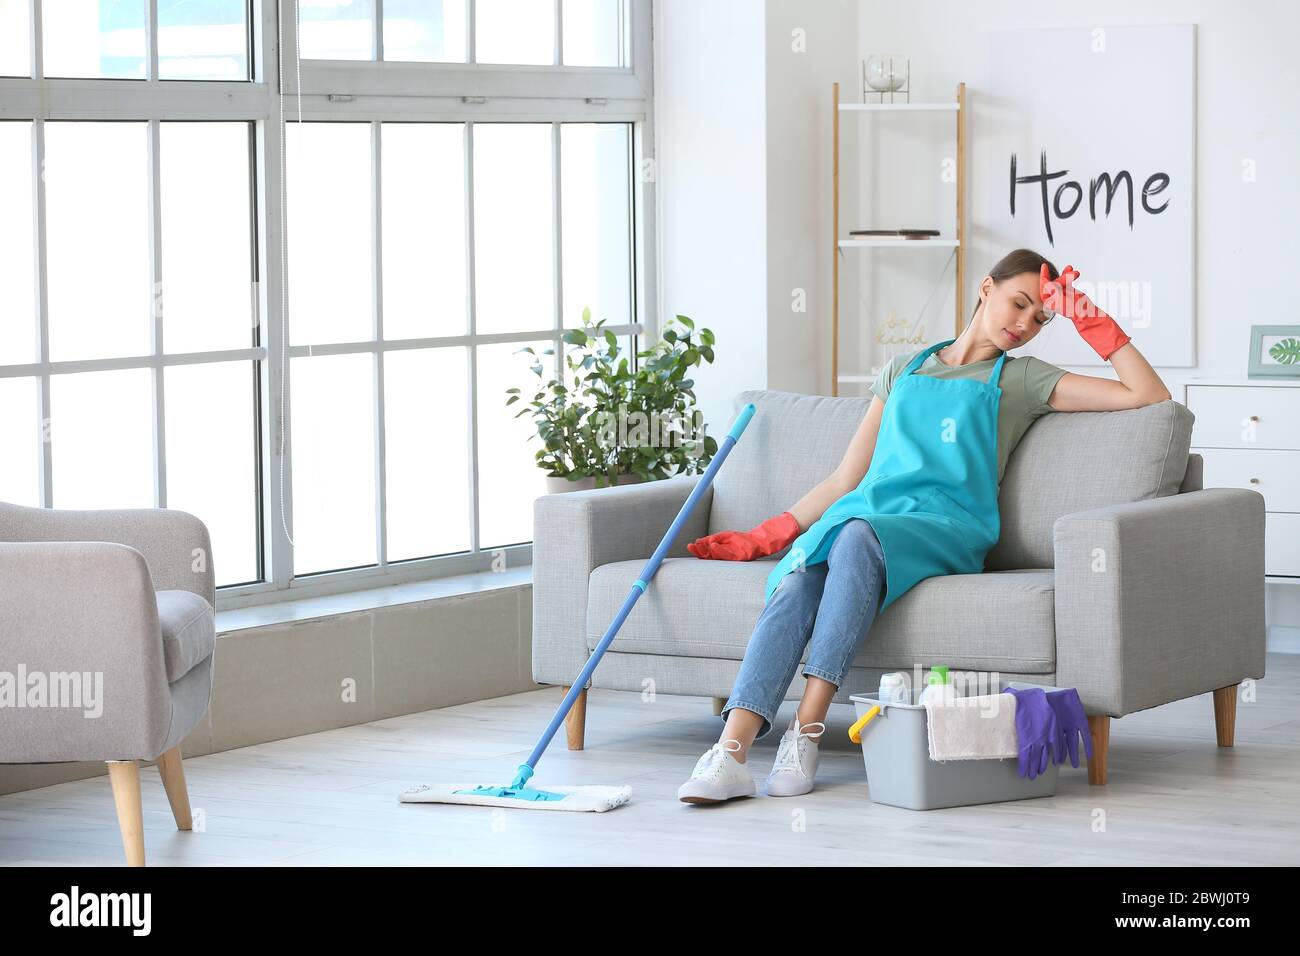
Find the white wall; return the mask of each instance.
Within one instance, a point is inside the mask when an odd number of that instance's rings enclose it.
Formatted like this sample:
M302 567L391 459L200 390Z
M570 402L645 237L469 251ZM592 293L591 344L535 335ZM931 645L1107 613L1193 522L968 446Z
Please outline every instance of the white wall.
M766 44L767 248L767 282L768 388L830 395L833 227L832 220L832 83L840 82L842 99L851 95L857 83L856 42L857 0L768 0ZM856 203L855 177L849 174L856 164L856 127L847 123L841 133L841 183L848 192L841 202ZM856 283L847 283L841 287L842 303L855 301Z
M695 390L711 434L721 440L732 422L731 399L740 390L767 387L766 282L767 227L764 86L764 7L754 0L663 0L655 4L656 192L658 204L658 241L660 328L668 317L683 313L716 333L716 362L702 365Z
M748 388L772 388L814 393L830 390L831 206L831 83L852 86L855 74L857 0L825 0L814 5L791 0L662 0L656 7L657 192L659 205L661 319L685 313L717 333L717 362L697 377L699 403L716 437L730 425L732 396ZM851 130L842 143L842 161L854 151Z

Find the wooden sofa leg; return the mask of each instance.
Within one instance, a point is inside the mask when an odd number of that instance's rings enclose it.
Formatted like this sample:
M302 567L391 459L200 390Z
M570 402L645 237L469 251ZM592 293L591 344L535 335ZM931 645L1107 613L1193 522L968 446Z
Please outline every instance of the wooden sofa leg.
M114 798L121 836L128 866L142 868L145 864L145 849L144 845L139 765L138 760L124 761L108 761L107 766Z
M584 688L575 699L569 713L565 718L566 726L567 745L569 750L584 750L586 703L588 689ZM567 695L571 686L562 686L563 695Z
M1108 715L1098 716L1088 715L1088 721L1093 753L1088 759L1088 776L1090 785L1105 785L1107 781L1107 765L1110 723L1111 719Z
M192 816L182 762L182 757L179 745L157 757L156 762L178 829L184 831L192 830Z
M728 698L724 697L711 697L712 711L715 716L720 716Z
M1232 747L1234 743L1236 709L1238 685L1235 684L1216 689L1213 694L1217 742L1219 747Z

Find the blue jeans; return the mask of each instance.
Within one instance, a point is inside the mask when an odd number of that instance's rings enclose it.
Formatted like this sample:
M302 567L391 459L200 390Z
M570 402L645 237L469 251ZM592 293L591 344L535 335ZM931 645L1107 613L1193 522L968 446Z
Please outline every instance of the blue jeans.
M786 574L771 595L751 635L733 690L721 713L724 723L730 709L737 707L762 715L763 723L757 737L764 737L770 730L806 646L809 654L802 675L819 677L840 687L876 616L885 591L885 566L882 548L868 520L853 517L840 526L826 560Z

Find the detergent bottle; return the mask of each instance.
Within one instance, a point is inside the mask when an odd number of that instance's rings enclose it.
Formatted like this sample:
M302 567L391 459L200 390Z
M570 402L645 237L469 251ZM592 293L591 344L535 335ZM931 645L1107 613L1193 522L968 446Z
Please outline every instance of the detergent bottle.
M931 669L926 678L926 685L922 691L918 700L918 705L923 705L932 700L938 702L953 702L957 697L955 685L951 682L948 667L940 665Z
M881 675L877 699L882 704L901 704L906 705L910 703L910 691L906 674L902 672L894 672Z

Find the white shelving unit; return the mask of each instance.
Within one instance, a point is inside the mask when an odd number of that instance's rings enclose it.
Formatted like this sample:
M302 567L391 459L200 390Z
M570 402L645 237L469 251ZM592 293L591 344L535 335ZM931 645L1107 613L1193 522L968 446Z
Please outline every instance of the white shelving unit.
M918 110L941 111L957 111L959 107L957 103L939 102L918 102L916 103L840 103L837 108L841 111L914 111Z
M956 284L954 328L959 335L964 321L965 251L963 245L965 210L965 158L966 122L965 83L958 83L955 101L945 102L872 103L849 103L839 101L839 83L833 86L833 227L835 244L833 258L832 331L832 395L838 395L840 384L871 384L875 376L850 373L841 374L839 370L839 308L840 260L843 251L856 249L951 248L956 250ZM910 239L886 237L847 238L840 235L839 133L841 113L872 112L878 111L954 112L956 120L957 162L956 235L924 239Z
M952 238L936 237L914 240L879 237L877 238L847 239L840 240L838 244L840 248L866 247L892 247L896 248L907 247L943 247L956 248L960 246L959 240Z

